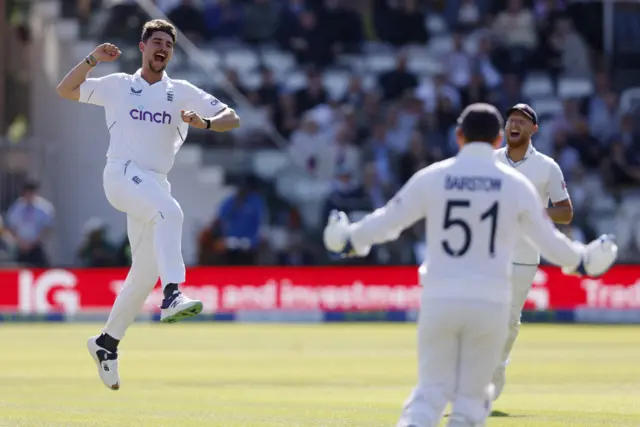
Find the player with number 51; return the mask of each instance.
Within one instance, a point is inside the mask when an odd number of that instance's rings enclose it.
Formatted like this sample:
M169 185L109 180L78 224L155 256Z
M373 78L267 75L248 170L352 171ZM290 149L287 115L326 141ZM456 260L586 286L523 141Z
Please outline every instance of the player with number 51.
M494 106L480 103L467 106L458 120L456 135L460 150L457 156L429 166L417 172L388 204L355 223L350 223L345 213L333 212L324 231L324 244L329 251L344 256L364 256L373 245L396 239L403 230L420 220L425 221L429 244L425 264L420 269L420 280L423 287L418 325L418 382L404 405L397 427L433 427L438 426L448 400L452 402L452 414L448 421L448 427L474 427L483 426L491 410L494 393L492 375L500 362L507 337L512 295L512 257L518 240L524 235L551 262L563 267L564 273L597 276L607 271L616 259L617 247L610 236L603 236L587 245L571 241L554 227L533 184L523 175L494 158L494 150L501 145L503 137L503 118Z

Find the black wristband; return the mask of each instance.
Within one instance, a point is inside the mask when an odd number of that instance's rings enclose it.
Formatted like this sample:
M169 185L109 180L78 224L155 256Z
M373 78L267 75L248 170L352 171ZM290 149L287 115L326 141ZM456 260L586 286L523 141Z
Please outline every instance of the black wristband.
M207 118L204 118L203 120L206 124L206 129L209 130L211 129L211 120Z

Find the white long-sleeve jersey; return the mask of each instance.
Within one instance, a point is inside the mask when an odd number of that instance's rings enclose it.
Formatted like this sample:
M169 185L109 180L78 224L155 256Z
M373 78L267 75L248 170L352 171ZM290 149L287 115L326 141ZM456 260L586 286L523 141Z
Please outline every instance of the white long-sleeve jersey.
M575 268L581 260L581 246L572 242L556 229L546 213L535 187L521 174L495 160L492 147L485 143L471 143L464 146L457 156L434 164L416 173L388 204L350 226L351 243L358 252L365 251L372 245L396 239L403 230L422 219L426 220L426 231L429 241L425 262L419 271L426 298L463 298L505 303L511 300L511 287L510 280L513 254L518 240L524 235L537 247L548 260L560 266Z

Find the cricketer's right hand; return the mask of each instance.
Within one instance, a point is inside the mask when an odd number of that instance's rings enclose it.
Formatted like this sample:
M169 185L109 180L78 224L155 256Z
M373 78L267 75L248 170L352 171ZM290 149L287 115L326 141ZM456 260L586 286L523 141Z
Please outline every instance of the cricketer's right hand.
M100 62L109 62L113 61L117 59L121 56L122 52L118 47L112 44L108 43L104 43L96 47L92 53L96 60Z

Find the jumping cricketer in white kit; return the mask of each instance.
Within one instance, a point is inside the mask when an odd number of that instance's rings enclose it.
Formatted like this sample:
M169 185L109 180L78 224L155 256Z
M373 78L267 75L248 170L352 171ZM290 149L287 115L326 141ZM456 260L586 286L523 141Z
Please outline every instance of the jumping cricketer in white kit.
M521 236L525 235L552 262L561 266L566 274L600 275L610 268L617 256L617 247L607 235L585 246L570 240L556 229L546 214L535 187L521 174L495 160L493 151L503 142L502 117L495 107L488 104L472 104L462 112L456 133L461 152L455 157L432 165L417 172L388 204L356 223L351 223L344 212L333 212L324 231L324 244L329 251L346 256L365 256L373 245L396 239L402 231L419 220L425 220L429 242L425 264L419 270L423 288L418 326L418 383L405 403L398 427L438 427L447 402L451 400L453 412L448 420L448 427L470 427L483 426L490 411L493 398L492 375L501 358L508 331L511 301L512 254Z
M538 130L537 114L528 104L517 104L507 111L506 135L507 146L496 150L495 155L496 159L510 167L514 168L528 178L534 186L544 206L548 206L550 201L554 207L547 208L547 213L553 222L563 224L570 223L573 215L572 206L562 172L558 164L551 158L537 151L532 145L531 138ZM512 302L509 323L509 331L501 362L493 376L493 383L495 387L495 400L502 393L506 380L506 369L513 346L519 332L521 314L540 262L540 252L524 238L518 242L513 256L512 289Z
M183 213L177 201L172 197L167 175L173 165L175 156L187 136L189 126L220 132L229 131L239 126L239 119L233 110L217 99L185 81L171 79L164 70L172 57L176 36L175 26L165 21L153 20L144 24L139 48L142 54L142 67L134 74L117 73L98 78L88 78L89 72L100 62L115 61L122 52L112 44L102 44L66 75L57 88L58 94L67 99L104 107L110 139L103 179L105 194L112 207L127 214L127 230L132 252L132 265L122 290L118 295L101 335L88 338L87 347L97 365L102 382L113 391L121 388L118 367L118 345L160 277L164 298L161 307L161 322L170 323L199 314L203 307L202 302L188 298L179 291L179 285L185 281L185 269L181 247Z

